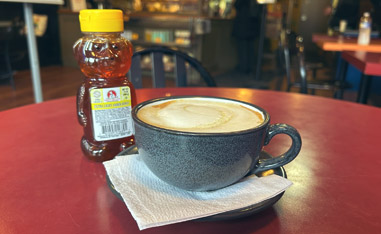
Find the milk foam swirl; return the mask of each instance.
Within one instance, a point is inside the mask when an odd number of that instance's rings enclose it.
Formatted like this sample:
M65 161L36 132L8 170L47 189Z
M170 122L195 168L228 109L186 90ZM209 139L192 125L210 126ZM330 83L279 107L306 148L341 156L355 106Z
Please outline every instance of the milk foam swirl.
M264 118L262 113L254 108L250 108L242 105L240 103L228 101L220 101L207 98L184 98L158 103L153 103L143 107L138 112L138 118L147 123L155 126L167 129L189 132L218 133L219 132L231 132L244 130L256 127L262 123Z

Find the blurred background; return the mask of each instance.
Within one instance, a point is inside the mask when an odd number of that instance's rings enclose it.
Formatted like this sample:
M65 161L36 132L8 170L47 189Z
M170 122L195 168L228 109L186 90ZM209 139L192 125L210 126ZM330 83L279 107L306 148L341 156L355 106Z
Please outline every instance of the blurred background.
M82 36L77 13L82 9L120 9L124 11L125 29L123 35L133 43L135 50L153 46L167 46L181 50L198 59L215 78L218 86L270 89L286 91L285 75L279 62L279 34L283 28L303 35L306 57L324 58L325 67L318 72L328 76L334 73L337 59L335 53L322 51L312 40L312 35L318 33L325 34L338 32L338 19L348 19L348 30L357 30L359 19L364 11L371 12L374 20L373 28L378 33L377 11L379 7L379 1L365 0L358 1L348 0L207 0L65 0L63 5L33 4L34 21L43 91L45 100L74 95L82 80L80 71L73 56L72 47L74 42ZM0 27L12 25L12 35L6 39L2 36L1 43L7 40L13 79L15 83L14 87L4 84L0 86L0 110L6 109L33 103L33 98L24 15L22 3L0 1ZM344 98L353 102L356 89L356 85L348 92ZM377 90L381 89L377 87L370 104L379 106ZM317 91L316 95L331 97L333 93ZM169 71L172 67L172 60L167 60L165 65ZM354 70L351 74L356 78L359 74ZM196 78L192 84L197 85ZM1 61L2 67L6 63Z

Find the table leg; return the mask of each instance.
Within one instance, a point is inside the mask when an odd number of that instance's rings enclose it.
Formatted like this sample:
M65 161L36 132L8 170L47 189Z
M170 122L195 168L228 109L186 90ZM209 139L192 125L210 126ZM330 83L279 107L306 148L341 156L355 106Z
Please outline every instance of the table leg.
M348 63L344 60L343 59L339 59L338 64L338 69L336 72L336 77L335 79L339 81L343 85L346 79L347 71L348 67ZM343 89L338 89L335 94L335 98L339 99L343 99Z
M361 81L360 80L360 85L357 98L357 102L361 103L366 104L367 102L368 97L371 85L371 77L368 75L362 74Z
M28 50L29 54L30 66L32 74L33 90L34 90L35 102L38 103L43 101L41 85L40 77L39 60L38 56L36 40L34 30L33 15L33 11L32 4L30 3L23 3L24 15L26 23L27 29L28 29L27 34Z
M341 54L341 52L337 52L336 54L337 58L337 68L336 72L335 77L336 80L340 80L341 79L342 71L343 73L342 67L343 69L343 63L347 63L342 59Z

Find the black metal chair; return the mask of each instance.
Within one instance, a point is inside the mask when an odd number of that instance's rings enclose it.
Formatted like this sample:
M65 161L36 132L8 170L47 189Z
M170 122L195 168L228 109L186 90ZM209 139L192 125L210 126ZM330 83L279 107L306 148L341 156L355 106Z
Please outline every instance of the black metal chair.
M312 90L313 95L315 90L332 90L336 97L336 91L340 90L342 91L351 87L351 86L348 82L337 80L331 77L330 79L321 79L315 78L309 79L306 66L304 50L303 37L297 36L296 40L297 56L297 68L299 71L298 76L299 74L299 81L294 81L288 88L288 92L292 85L294 87L299 87L301 93L308 93L308 90Z
M202 65L199 61L183 52L165 47L152 47L137 51L133 54L131 68L128 74L128 76L136 89L143 88L143 77L145 70L142 66L143 60L141 59L148 58L149 64L147 70L151 70L152 84L153 88L161 88L166 86L166 78L169 76L173 76L177 87L184 87L189 86L188 82L187 65L193 68L203 80L208 87L216 87L216 82L207 70ZM165 64L163 61L164 55L171 57L170 61L173 66L169 69L165 69Z
M289 31L282 31L280 38L280 50L283 58L281 59L284 65L287 81L287 92L293 87L299 88L300 93L308 93L310 89L313 95L315 90L332 90L334 93L339 90L343 90L351 86L346 82L344 83L334 79L320 79L316 76L316 72L312 72L312 76L308 76L308 66L305 57L304 49L303 37L297 35ZM291 73L292 67L296 67L293 77ZM294 59L294 66L292 61Z

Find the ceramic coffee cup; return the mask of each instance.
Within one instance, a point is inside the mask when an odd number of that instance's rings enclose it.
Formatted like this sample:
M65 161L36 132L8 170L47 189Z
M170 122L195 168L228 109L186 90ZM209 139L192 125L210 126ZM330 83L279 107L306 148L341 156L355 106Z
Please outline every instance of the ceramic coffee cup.
M197 191L205 191L218 189L233 184L250 172L255 173L282 166L293 160L298 154L301 148L301 137L296 129L286 124L269 124L270 120L269 114L261 108L252 104L230 99L213 97L183 96L173 96L146 101L137 105L132 112L135 128L135 138L140 156L151 171L163 181L183 189ZM286 153L270 159L259 160L259 155L264 145L268 144L273 137L278 134L287 134L292 140L292 144Z

